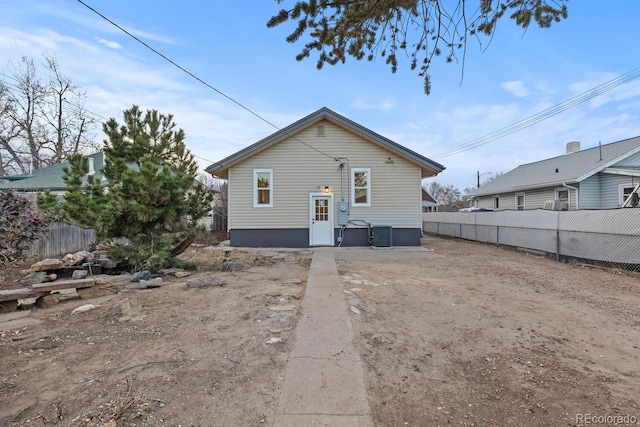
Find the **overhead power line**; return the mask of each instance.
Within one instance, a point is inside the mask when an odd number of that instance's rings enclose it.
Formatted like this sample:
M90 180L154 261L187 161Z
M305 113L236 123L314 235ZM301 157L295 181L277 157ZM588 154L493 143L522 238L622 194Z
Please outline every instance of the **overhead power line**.
M576 106L617 87L623 84L635 79L640 76L640 67L606 82L556 105L533 115L527 117L517 122L481 137L471 140L468 142L435 154L432 158L440 158L452 156L478 147L531 126Z
M277 130L280 130L280 128L268 120L240 102L223 92L188 70L183 67L139 38L132 34L124 28L81 0L76 0L81 4L108 22L145 47L197 81L235 104L259 119ZM327 157L335 160L335 156L332 156L310 145L294 136L293 139L294 139L311 149Z
M473 139L465 143L430 156L436 159L455 155L478 147L524 129L563 112L632 80L640 76L640 67L629 72L547 109L481 137ZM280 128L256 112L197 76L128 31L98 11L81 0L76 0L81 4L157 55L194 79L204 85L277 130ZM293 138L304 145L325 156L335 160L335 156L329 155L294 136Z

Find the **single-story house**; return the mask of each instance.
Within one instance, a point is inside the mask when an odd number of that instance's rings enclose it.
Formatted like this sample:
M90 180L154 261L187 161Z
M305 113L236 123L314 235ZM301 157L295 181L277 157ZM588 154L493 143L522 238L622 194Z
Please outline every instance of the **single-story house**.
M498 210L509 209L514 210L537 209L571 210L584 209L604 209L621 207L640 183L640 136L581 150L579 142L568 142L564 155L519 166L474 190L471 194L478 208Z
M263 139L207 167L206 171L214 176L228 181L228 231L231 246L259 247L360 246L371 245L376 236L389 241L381 246L419 245L422 226L421 212L422 208L421 183L423 178L434 176L444 170L443 166L324 107Z
M48 190L53 194L60 195L66 193L66 185L63 179L63 168L66 167L70 168L70 163L65 161L33 172L28 174L0 177L0 190L9 189L19 192L31 199L35 200L35 195L39 192ZM98 180L102 179L102 170L104 159L103 151L88 155L89 172L88 175L92 175Z
M422 191L422 211L425 212L436 212L437 210L437 203L435 199L423 188Z

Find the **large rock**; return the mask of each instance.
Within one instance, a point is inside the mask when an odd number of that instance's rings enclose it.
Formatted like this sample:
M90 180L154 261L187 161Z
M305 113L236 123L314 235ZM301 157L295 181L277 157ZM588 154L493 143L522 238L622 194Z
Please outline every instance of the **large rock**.
M86 270L74 270L72 274L72 279L77 280L81 279L85 279L88 275L89 272Z
M38 271L29 276L28 281L29 284L39 284L47 282L51 281L50 280L50 278L48 274L44 271Z
M187 280L186 285L191 288L200 288L214 286L223 286L227 283L221 278L216 276L204 276L202 277L194 278Z
M100 256L95 262L103 268L107 269L111 269L117 267L117 263L109 258L104 257Z
M139 281L141 290L142 289L153 288L157 288L162 286L162 278L160 277L150 279L146 280L142 279Z
M62 261L64 265L69 266L73 266L82 264L86 260L89 255L90 254L86 251L80 251L73 254L68 254L63 257Z
M36 263L31 266L31 271L35 272L42 271L54 270L63 268L63 262L59 259L44 259Z
M131 281L134 282L139 282L142 280L147 280L151 278L152 276L150 271L146 270L141 270L141 271L134 273L132 278Z
M49 308L54 306L58 304L60 300L60 295L58 294L51 294L47 295L41 296L36 299L36 306L40 307L41 308Z
M0 313L8 313L13 312L17 310L18 302L17 300L11 300L9 301L4 301L0 302Z

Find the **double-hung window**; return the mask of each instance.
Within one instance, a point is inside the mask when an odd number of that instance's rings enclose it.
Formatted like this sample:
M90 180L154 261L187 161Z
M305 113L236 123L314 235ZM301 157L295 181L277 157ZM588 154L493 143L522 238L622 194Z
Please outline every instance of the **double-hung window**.
M623 206L622 205L632 193L635 188L635 185L631 184L622 184L620 185L619 186L619 206Z
M525 208L525 194L523 193L517 193L515 196L515 206L517 210L524 210Z
M254 198L254 207L273 207L273 169L254 169L253 174Z
M352 206L371 206L371 168L351 168L351 202Z

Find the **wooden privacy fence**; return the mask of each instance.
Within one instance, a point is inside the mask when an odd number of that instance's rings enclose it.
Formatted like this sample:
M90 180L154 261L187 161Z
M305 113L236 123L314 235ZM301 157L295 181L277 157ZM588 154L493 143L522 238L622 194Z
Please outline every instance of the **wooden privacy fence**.
M96 239L94 230L82 228L68 223L59 222L53 224L47 233L42 237L32 243L30 249L25 253L29 256L34 256L42 258L62 256L68 253L72 253L83 250L88 250L90 245L94 243Z
M443 212L423 213L423 231L430 233L520 248L554 255L559 260L574 260L640 272L640 208L625 208L621 209L562 211L536 210L481 212Z

